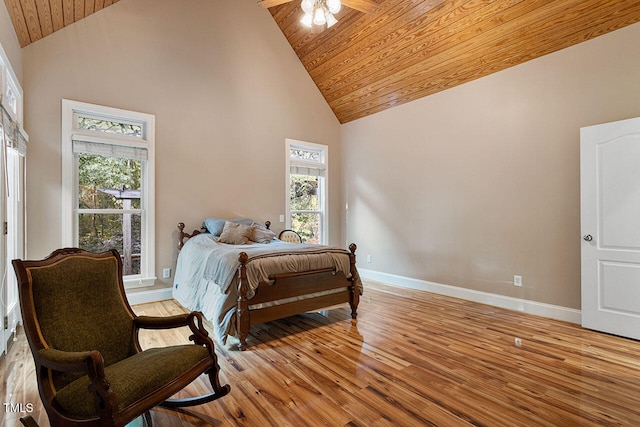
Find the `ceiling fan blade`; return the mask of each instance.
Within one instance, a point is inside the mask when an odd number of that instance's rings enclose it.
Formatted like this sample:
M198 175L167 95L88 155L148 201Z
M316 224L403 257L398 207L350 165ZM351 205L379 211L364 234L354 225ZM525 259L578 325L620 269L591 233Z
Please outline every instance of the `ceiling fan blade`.
M342 0L342 4L352 9L358 10L358 11L366 13L370 13L375 12L378 8L378 4L371 0Z
M257 3L261 7L265 8L269 8L292 1L294 0L262 0Z

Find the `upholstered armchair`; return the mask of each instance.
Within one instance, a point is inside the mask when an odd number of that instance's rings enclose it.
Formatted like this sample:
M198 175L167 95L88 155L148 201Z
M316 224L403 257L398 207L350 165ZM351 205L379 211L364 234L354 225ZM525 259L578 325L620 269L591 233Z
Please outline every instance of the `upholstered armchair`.
M44 260L34 261L13 260L13 265L18 279L20 302L26 336L34 359L40 395L52 426L122 426L143 414L148 418L148 411L155 406L175 407L196 405L212 401L226 395L230 389L229 385L220 386L218 375L219 368L212 341L203 326L201 313L197 312L164 318L135 315L127 301L122 280L122 261L116 250L97 254L74 248L56 250ZM192 334L189 339L194 343L142 350L137 336L141 329L162 329L188 326ZM181 399L169 399L203 373L208 375L213 391L203 396Z

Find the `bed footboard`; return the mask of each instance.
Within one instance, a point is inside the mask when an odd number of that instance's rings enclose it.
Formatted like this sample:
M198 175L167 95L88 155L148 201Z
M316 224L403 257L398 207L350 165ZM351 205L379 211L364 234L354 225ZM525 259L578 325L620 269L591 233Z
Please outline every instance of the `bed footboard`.
M267 322L310 311L317 310L343 303L349 303L351 310L351 318L356 320L360 294L352 283L358 274L355 265L356 259L355 255L356 245L352 243L349 247L351 278L347 278L343 272L336 273L331 269L325 269L285 274L273 277L274 284L263 283L259 285L254 296L251 300L252 306L271 301L292 299L307 296L315 292L331 291L331 293L295 300L274 306L250 310L249 301L247 297L248 287L246 268L249 256L244 252L240 253L239 260L241 265L238 271L238 278L237 327L240 350L245 350L248 346L246 341L251 325Z

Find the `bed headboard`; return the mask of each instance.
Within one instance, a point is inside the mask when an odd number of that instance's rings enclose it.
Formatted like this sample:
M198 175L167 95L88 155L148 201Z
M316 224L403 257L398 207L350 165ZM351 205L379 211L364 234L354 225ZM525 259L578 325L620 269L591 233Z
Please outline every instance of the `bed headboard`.
M178 246L178 250L181 250L184 245L185 240L207 231L203 223L199 230L194 230L191 234L184 232L185 224L181 221L177 226L179 233ZM265 225L266 229L270 229L271 222L266 220Z
M183 222L179 222L177 226L179 231L178 248L178 250L181 250L184 245L184 240L195 236L202 233L205 229L204 224L201 226L200 230L194 230L191 234L184 232L185 225Z

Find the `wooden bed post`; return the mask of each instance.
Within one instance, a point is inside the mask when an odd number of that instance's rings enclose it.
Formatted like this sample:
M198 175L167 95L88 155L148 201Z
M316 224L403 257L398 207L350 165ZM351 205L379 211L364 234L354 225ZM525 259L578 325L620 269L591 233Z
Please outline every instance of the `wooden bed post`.
M248 308L248 301L247 299L248 287L246 271L246 264L248 260L248 256L246 252L240 252L239 259L241 265L239 269L238 276L239 281L238 286L237 319L237 326L238 336L240 341L239 345L239 349L244 351L247 347L246 338L247 338L250 326L250 314Z
M351 315L352 319L357 319L357 308L359 304L359 298L360 296L353 283L350 288L350 299ZM355 252L358 246L354 243L349 244L350 256L350 270L352 282L358 277L358 273L356 267L356 257Z
M179 230L179 237L178 246L178 250L181 250L184 244L185 233L184 232L185 225L183 222L179 222L177 226Z
M195 230L190 234L184 232L185 225L183 222L179 222L177 226L179 230L178 250L181 250L184 245L185 238L190 238L195 236L202 233L198 230Z

